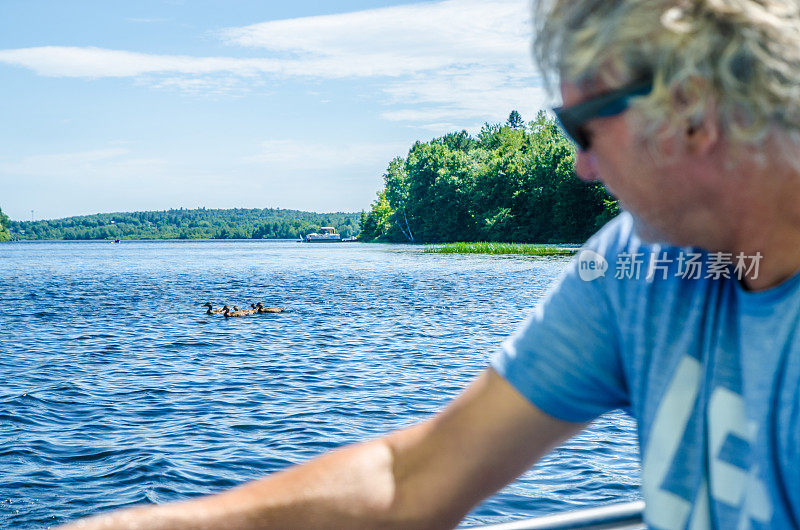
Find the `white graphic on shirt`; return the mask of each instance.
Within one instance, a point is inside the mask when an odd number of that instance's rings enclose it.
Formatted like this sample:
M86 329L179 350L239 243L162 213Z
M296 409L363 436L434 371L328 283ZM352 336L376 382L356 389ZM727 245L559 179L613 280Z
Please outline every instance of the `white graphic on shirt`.
M696 400L700 382L701 366L697 360L686 355L681 361L660 403L653 423L643 461L642 490L646 505L647 523L653 526L667 528L684 528L691 510L691 502L660 487L671 467Z
M731 506L740 506L745 497L745 488L758 499L758 503L748 502L748 506L757 509L750 516L762 522L768 522L771 516L771 505L762 482L749 475L748 471L721 460L719 453L727 437L732 434L752 444L756 442L757 424L753 421L748 421L745 415L744 403L741 396L719 386L713 393L709 403L710 444L712 459L711 471L712 497ZM761 506L752 506L754 503Z
M695 405L700 385L701 363L690 356L685 356L681 361L660 403L654 419L643 462L642 489L647 506L646 517L648 524L658 528L685 528L689 521L689 528L698 530L711 527L708 495L718 502L740 509L739 528L749 528L750 518L766 524L771 520L773 510L765 484L757 478L759 468L744 469L722 459L721 450L731 435L752 445L756 442L757 423L747 420L743 400L741 396L723 387L716 387L708 403L709 451L710 487L704 479L694 501L694 511L691 502L661 487L673 464Z
M703 479L695 499L694 508L692 512L692 516L688 526L689 530L708 530L711 528L710 523L711 519L710 512L707 481Z
M757 477L758 467L754 466L748 471L720 459L720 451L726 439L731 435L737 436L752 445L756 442L757 428L756 422L747 420L745 413L745 405L741 396L725 388L717 387L713 393L709 402L709 430L711 458L710 472L713 498L732 506L738 507L745 503L739 527L749 528L748 517L767 524L772 517L772 506L764 484Z

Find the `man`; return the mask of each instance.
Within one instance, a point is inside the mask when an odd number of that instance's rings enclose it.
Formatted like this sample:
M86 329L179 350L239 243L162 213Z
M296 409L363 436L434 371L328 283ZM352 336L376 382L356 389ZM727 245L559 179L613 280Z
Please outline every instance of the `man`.
M175 504L127 510L76 524L76 528L230 528L373 527L426 528L453 527L473 505L516 477L549 450L603 412L622 407L637 419L643 462L643 491L648 525L658 528L791 528L800 522L800 339L796 331L800 306L800 84L800 4L795 0L558 0L539 9L535 53L545 72L559 75L564 106L556 111L565 130L577 143L576 171L584 180L601 180L628 210L598 233L521 330L508 340L489 368L447 408L429 421L373 441L341 449L305 464L221 494Z

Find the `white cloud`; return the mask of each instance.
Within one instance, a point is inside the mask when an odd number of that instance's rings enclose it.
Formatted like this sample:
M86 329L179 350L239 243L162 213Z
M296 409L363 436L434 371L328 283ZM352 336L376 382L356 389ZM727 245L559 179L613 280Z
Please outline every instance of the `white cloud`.
M140 83L152 85L157 88L168 90L174 90L187 95L204 96L220 96L241 97L264 85L264 81L259 78L244 78L231 76L209 75L204 77L170 76L140 80Z
M111 77L135 77L147 74L163 73L178 74L213 74L223 72L234 73L238 75L253 75L260 72L279 72L282 67L280 61L265 59L244 59L220 57L199 57L147 54L91 47L69 47L48 46L8 50L0 50L0 62L28 68L43 76L62 77L86 77L90 78Z
M447 1L398 6L336 15L319 16L268 22L223 30L220 34L228 43L310 56L389 59L401 72L416 71L419 59L426 59L432 64L450 64L457 62L505 61L510 57L526 57L530 31L528 1L520 0L445 0Z
M155 86L196 94L235 94L251 87L288 78L323 79L376 78L388 107L382 118L430 127L433 122L473 124L484 120L496 120L514 108L529 116L546 102L529 56L530 25L529 0L448 0L340 14L280 20L220 30L217 36L234 51L236 47L249 47L248 57L163 55L89 47L67 47L51 46L0 51L0 62L30 69L43 76L100 78L107 77L132 77ZM252 58L253 51L263 51L263 57Z

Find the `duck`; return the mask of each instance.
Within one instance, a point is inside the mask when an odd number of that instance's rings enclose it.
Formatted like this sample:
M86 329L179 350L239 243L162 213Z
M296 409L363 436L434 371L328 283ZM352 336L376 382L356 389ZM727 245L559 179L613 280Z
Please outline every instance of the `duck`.
M213 305L211 302L207 302L202 306L208 307L206 314L210 315L215 314L220 314L224 312L224 310L227 306L227 305L222 308L214 309L213 310Z
M260 313L280 313L284 311L284 308L274 307L264 307L261 301L254 305L257 307L257 312Z

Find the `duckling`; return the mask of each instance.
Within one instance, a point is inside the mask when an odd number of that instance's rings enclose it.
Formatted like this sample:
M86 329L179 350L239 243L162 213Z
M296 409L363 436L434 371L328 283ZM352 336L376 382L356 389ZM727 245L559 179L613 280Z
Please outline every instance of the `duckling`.
M279 313L284 311L284 308L272 307L264 307L261 301L256 304L258 313Z
M234 309L233 311L225 305L225 310L222 315L226 318L247 316L251 314L249 311L243 310L238 310Z
M206 314L210 315L215 314L219 314L223 313L224 309L224 306L223 308L213 309L213 306L211 302L207 302L202 306L208 307Z
M245 313L248 315L252 315L258 313L258 312L257 308L253 308L251 304L251 309L244 309L241 311Z

